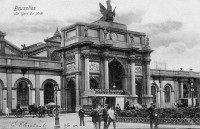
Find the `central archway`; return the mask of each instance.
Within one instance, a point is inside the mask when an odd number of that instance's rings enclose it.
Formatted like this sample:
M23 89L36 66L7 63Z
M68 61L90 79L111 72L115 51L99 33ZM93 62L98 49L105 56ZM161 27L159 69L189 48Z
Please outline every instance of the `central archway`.
M69 112L74 113L76 109L76 93L75 84L73 80L70 80L67 85L67 88L64 90L66 90L66 94L67 100L66 98L67 102L66 101L67 104L67 112Z
M124 69L122 65L119 61L115 60L113 60L113 61L109 63L109 89L121 89L119 90L123 89L123 88L125 73ZM115 87L112 86L116 85L115 86Z

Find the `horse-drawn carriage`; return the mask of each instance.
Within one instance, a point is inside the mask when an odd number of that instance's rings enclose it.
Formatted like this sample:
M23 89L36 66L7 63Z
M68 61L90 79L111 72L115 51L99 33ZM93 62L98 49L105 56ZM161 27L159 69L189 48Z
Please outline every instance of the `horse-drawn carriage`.
M45 117L46 114L51 117L55 116L55 113L58 112L59 114L59 110L60 106L57 105L57 110L56 110L56 106L54 103L50 103L44 106L40 106L36 107L35 105L29 105L27 110L27 108L20 108L19 104L16 109L12 110L12 111L14 115L14 116L19 118L24 116L25 115L32 115L33 117L37 116L35 117Z

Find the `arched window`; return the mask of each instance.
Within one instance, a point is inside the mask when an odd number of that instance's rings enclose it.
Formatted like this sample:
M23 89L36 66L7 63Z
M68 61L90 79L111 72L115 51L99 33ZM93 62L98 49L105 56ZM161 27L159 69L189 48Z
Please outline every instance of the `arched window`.
M113 60L113 61L109 63L109 89L119 89L119 90L123 89L123 81L125 77L125 73L124 69L122 65L119 61L115 60ZM114 86L115 84L115 88Z
M156 103L156 99L157 93L155 85L152 85L151 88L151 93L153 96L153 103L155 104Z
M20 104L21 106L25 106L29 105L29 90L27 82L23 81L19 82L19 83L17 87L17 104Z
M166 86L164 90L165 92L165 103L170 103L170 87L168 86Z
M189 92L187 87L186 84L183 84L183 97L186 98L188 97L188 94Z
M53 83L49 82L47 82L44 87L44 104L47 104L51 102L54 102L54 90Z
M197 95L198 93L196 85L194 85L194 98L197 98Z

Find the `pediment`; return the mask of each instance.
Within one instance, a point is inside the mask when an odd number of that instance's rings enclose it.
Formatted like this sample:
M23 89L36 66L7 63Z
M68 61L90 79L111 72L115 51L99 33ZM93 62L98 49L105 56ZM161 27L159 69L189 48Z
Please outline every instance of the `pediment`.
M15 50L12 50L6 47L5 50L5 54L8 55L19 55L15 52L13 51Z
M19 49L11 44L9 44L7 43L5 47L5 55L18 56L22 55L21 54Z
M43 51L43 52L38 53L33 56L34 57L47 57L47 51Z

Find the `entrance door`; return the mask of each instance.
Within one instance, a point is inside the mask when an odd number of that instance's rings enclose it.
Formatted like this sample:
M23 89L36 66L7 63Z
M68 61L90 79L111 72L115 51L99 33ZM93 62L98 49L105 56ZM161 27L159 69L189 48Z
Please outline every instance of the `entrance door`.
M108 108L110 108L110 106L114 106L115 108L116 103L115 101L115 97L106 97L105 105L106 104L108 104Z
M45 84L44 89L44 104L47 104L51 102L54 102L54 92L53 83L49 82Z
M27 84L27 82L23 81L19 82L19 83L17 87L17 104L20 104L21 107L25 107L29 105L29 88Z
M70 80L67 86L66 93L67 100L66 98L67 102L66 101L67 104L67 112L69 112L74 113L76 108L76 96L75 85L74 81Z
M138 100L137 100L140 105L142 105L142 100L143 88L141 84L142 80L143 79L136 79L136 95L138 95Z

